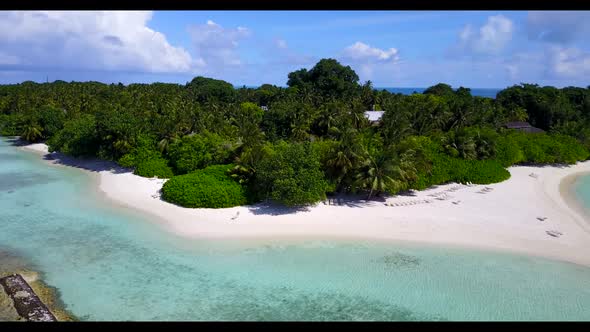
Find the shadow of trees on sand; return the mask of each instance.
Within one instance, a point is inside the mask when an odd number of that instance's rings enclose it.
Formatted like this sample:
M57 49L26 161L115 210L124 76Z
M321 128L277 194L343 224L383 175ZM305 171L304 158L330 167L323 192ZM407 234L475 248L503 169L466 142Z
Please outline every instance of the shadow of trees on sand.
M108 171L117 174L132 172L132 170L127 168L122 167L112 161L102 160L94 158L71 157L58 152L54 152L48 154L43 157L44 160L51 161L57 164L72 167L83 169L88 171L95 172Z
M275 203L271 202L264 202L253 205L247 207L254 215L274 215L272 216L292 214L303 212L307 212L310 211L310 208L306 206L300 207L289 207Z

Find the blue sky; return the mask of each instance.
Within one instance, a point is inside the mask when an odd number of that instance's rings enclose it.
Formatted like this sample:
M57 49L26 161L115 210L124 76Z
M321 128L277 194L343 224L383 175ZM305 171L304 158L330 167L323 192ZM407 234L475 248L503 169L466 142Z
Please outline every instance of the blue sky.
M184 83L199 75L226 80L235 85L257 85L268 83L284 86L289 72L302 68L310 68L322 58L334 58L358 72L362 82L370 79L376 87L425 87L441 82L475 88L501 88L522 82L559 86L590 86L590 12L537 12L515 11L502 12L456 11L241 11L59 12L0 12L0 83L18 83L26 80L41 81L47 80L121 82L167 82Z

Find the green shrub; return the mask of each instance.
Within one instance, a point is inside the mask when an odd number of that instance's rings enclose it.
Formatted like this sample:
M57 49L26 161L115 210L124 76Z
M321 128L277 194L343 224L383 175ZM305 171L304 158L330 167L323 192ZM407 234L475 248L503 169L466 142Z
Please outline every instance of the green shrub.
M129 153L124 155L117 161L119 165L130 168L135 166L136 165L134 155L131 153Z
M222 164L218 165L212 165L198 171L204 174L210 176L216 179L225 181L226 180L230 177L230 174L231 170L236 166L233 164Z
M326 197L326 191L330 189L329 185L325 179L321 169L320 158L314 151L309 143L291 143L281 142L274 146L269 156L261 161L258 167L255 180L260 186L262 192L262 196L289 206L296 206L310 204L320 201Z
M557 161L568 164L573 164L579 161L586 160L590 155L590 153L586 147L576 139L570 136L562 135L552 135L556 146L553 150Z
M121 166L126 167L135 167L145 161L156 159L163 158L161 153L156 149L156 144L154 139L149 136L141 135L136 138L136 146L128 153L119 158L118 162Z
M522 134L518 134L520 135L515 136L516 142L522 150L524 154L524 162L537 163L545 163L554 162L552 156L546 154L548 142L545 142L543 138L544 138L545 134L531 134L526 137Z
M496 161L490 160L464 160L456 159L451 162L452 166L450 174L453 182L462 183L470 182L477 184L487 184L501 182L510 178L510 174L501 164Z
M168 156L178 175L183 174L207 167L209 165L223 163L227 162L232 152L233 147L229 144L219 135L212 133L205 133L186 136L170 145Z
M327 192L330 193L336 192L339 182L343 180L337 177L339 176L333 174L334 170L330 166L330 160L334 158L333 156L335 152L339 150L339 142L335 140L325 139L319 139L311 142L311 147L314 154L318 156L319 160L325 176L326 180L328 184Z
M585 160L590 156L590 152L577 140L570 136L540 133L533 134L518 132L507 132L497 138L490 133L486 133L486 137L492 137L487 141L495 141L495 157L488 159L465 159L451 156L445 152L449 149L441 147L441 140L423 140L421 145L412 148L423 153L427 162L419 166L417 179L410 186L415 189L425 189L433 185L451 182L486 184L503 181L509 178L511 174L504 168L517 164L526 162L539 164L558 163L571 164L581 160Z
M513 165L524 161L525 157L524 153L516 141L508 136L498 138L496 149L496 159L503 167L508 167Z
M153 159L145 160L140 162L136 167L134 171L134 174L144 177L148 177L149 178L153 177L164 178L170 178L174 175L166 160L162 158L155 158Z
M164 159L160 151L159 152L156 148L155 138L145 135L140 135L135 139L136 146L128 153L119 158L118 163L124 167L135 168L134 174L145 177L171 178L174 174L172 168L168 165L168 161Z
M589 155L588 149L573 137L559 134L550 134L540 133L536 134L516 133L510 133L505 137L506 143L517 146L523 152L523 158L516 162L526 162L540 164L555 163L572 164L578 161L587 159ZM502 160L504 165L507 160Z
M245 191L243 187L227 175L229 171L235 165L214 165L201 170L196 171L185 175L174 176L163 185L162 192L162 198L167 201L184 207L195 208L224 208L242 205L247 203Z
M465 159L453 157L446 154L441 147L437 147L438 143L432 141L426 147L424 151L427 160L430 165L429 167L420 167L418 170L417 179L410 186L411 188L421 190L425 189L434 185L443 184L450 182L464 183L469 182L479 184L486 184L504 181L510 177L510 173L503 167L501 163L495 160L483 160Z

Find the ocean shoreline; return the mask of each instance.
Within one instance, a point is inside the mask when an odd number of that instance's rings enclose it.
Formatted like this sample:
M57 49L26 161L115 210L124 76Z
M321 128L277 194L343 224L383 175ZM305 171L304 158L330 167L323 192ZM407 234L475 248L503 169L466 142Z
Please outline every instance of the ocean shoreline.
M77 160L54 153L52 158L43 158L52 164L70 166L89 170L100 164L94 172L97 176L97 190L115 206L129 208L146 216L150 221L183 238L196 239L255 241L263 240L284 241L313 239L326 240L374 240L380 242L402 242L522 254L590 266L590 256L583 254L590 251L590 227L587 216L574 209L571 195L563 195L566 177L590 172L590 162L583 162L567 167L541 166L519 166L509 168L512 178L504 182L485 186L464 186L456 184L447 184L414 193L415 196L389 196L385 202L356 200L348 200L342 205L319 204L302 211L260 204L222 209L187 209L163 201L157 196L164 180L139 177L113 163L106 167L105 161ZM49 154L45 144L30 144L20 148L43 156ZM554 229L564 233L562 237L550 237L545 231ZM431 194L448 193L447 198L439 200ZM499 211L497 205L512 205ZM536 216L549 218L545 221L536 220ZM530 177L534 173L540 173L539 178ZM492 190L485 193L480 192L486 187ZM393 207L384 203L403 205ZM525 212L518 211L518 207L525 208Z
M575 211L580 217L585 219L590 220L590 210L584 207L583 202L577 196L574 191L574 186L581 176L590 176L590 171L584 171L571 174L563 178L559 185L560 193L563 199L573 211ZM590 228L590 221L588 225Z

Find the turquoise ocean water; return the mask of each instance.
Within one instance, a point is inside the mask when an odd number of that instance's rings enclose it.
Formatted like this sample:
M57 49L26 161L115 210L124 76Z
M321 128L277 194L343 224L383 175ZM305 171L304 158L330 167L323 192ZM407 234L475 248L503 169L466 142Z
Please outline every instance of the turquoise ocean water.
M583 207L585 207L590 215L590 174L578 177L573 185L573 191L576 197Z
M82 320L590 320L590 268L560 262L514 255L414 245L312 240L286 244L221 241L188 240L171 235L133 211L113 207L95 193L92 178L78 169L49 166L35 154L19 151L4 140L0 140L0 249L22 257L41 273L45 283L58 289L65 308Z

